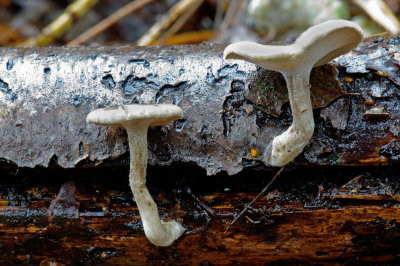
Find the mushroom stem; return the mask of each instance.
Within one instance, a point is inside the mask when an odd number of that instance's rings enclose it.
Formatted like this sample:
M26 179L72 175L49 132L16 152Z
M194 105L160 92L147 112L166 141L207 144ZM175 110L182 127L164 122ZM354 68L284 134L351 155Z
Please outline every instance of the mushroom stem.
M178 238L186 230L183 226L174 220L167 222L161 221L159 215L156 204L152 198L146 186L146 172L148 156L147 147L147 133L150 122L145 120L140 121L130 122L125 122L122 124L126 129L128 135L130 154L130 186L138 208L142 221L145 233L150 242L158 246L168 246Z
M270 155L265 161L272 166L282 166L288 163L298 155L307 144L311 137L314 129L314 125L310 95L309 77L312 68L318 66L325 64L336 57L349 51L356 47L363 38L363 31L356 23L343 20L330 20L314 26L310 28L299 36L293 44L285 46L269 45L264 45L251 42L240 42L232 44L226 47L224 51L224 58L229 59L243 59L257 64L264 68L280 72L284 75L287 84L289 99L293 117L293 123L285 132L273 139L272 144L272 150ZM265 152L270 151L267 148Z
M293 160L296 156L300 154L311 138L314 130L314 124L311 99L310 94L309 76L312 69L305 67L294 71L282 71L287 84L289 100L293 119L292 125L284 132L273 139L272 146L272 151L268 163L273 166L283 166Z

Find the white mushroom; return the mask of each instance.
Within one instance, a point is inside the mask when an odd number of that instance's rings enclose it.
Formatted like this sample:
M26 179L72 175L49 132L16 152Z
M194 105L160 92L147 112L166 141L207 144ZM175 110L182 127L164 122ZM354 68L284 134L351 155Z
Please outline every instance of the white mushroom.
M130 184L142 221L145 233L147 237L154 245L161 246L168 246L177 239L178 239L185 229L181 224L173 220L166 223L160 219L156 205L148 191L146 184L146 173L148 156L147 145L147 134L149 126L159 126L164 125L183 116L183 110L176 105L166 104L159 104L157 105L127 105L114 108L103 108L92 111L87 117L87 122L100 125L112 125L123 126L126 130L128 135L130 154Z
M399 21L384 0L353 0L351 1L360 8L373 20L382 27L385 31L389 31L392 34L398 34L400 30L400 25Z
M291 161L302 152L303 148L307 145L314 131L314 124L310 93L309 77L312 67L320 66L327 63L334 58L355 48L363 38L363 31L356 23L343 20L330 20L314 26L302 33L294 43L286 46L270 45L263 45L251 42L240 42L232 44L226 47L224 53L224 59L243 59L254 63L264 68L280 72L285 78L288 90L288 93L293 119L292 125L284 132L273 139L271 153L268 158L266 163L272 166L281 166L285 165Z

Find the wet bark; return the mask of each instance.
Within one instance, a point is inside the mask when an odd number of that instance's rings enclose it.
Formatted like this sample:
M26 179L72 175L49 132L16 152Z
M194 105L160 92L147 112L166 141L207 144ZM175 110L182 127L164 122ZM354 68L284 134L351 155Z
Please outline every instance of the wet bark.
M152 245L145 237L137 208L129 190L127 173L112 169L93 170L89 169L72 172L60 171L20 172L15 175L4 175L0 188L0 264L34 264L55 262L67 264L122 264L126 265L151 264L197 265L202 264L258 264L275 262L298 263L398 263L399 256L400 226L398 219L400 213L399 168L390 167L371 168L317 167L284 172L266 195L260 198L228 232L223 232L230 222L269 180L274 173L246 170L242 175L231 177L220 175L219 179L196 175L196 168L180 174L178 180L175 172L152 168L149 177L149 187L158 205L161 217L180 220L188 231L169 247L159 248Z
M224 170L232 176L247 167L269 168L263 163L270 152L270 145L273 138L284 131L291 124L291 117L284 80L280 74L258 68L254 64L233 60L222 61L223 46L210 44L203 45L136 48L125 47L0 49L0 148L1 168L47 166L58 165L65 168L89 167L104 163L111 165L128 165L126 132L118 128L87 125L84 118L91 110L102 107L133 103L175 103L185 111L185 118L162 128L154 128L149 131L149 164L166 166L176 163L194 164L206 170L210 176ZM293 164L298 165L379 165L399 162L400 147L399 136L400 129L399 116L400 112L398 66L399 39L372 38L367 40L356 50L339 58L331 65L315 69L311 75L312 97L316 127L311 142Z

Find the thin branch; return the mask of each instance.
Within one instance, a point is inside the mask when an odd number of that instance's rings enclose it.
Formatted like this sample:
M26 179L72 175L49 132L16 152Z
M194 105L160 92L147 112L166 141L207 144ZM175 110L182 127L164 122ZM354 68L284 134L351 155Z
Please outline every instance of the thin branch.
M243 214L250 206L256 202L261 195L265 193L265 192L272 184L283 170L284 170L285 166L284 166L280 168L280 169L275 175L272 179L263 189L249 204L247 204L245 208L241 211L239 215L234 218L234 219L228 226L225 230L224 233L226 233L229 229Z
M76 0L68 6L63 13L59 16L52 22L43 29L39 35L32 37L21 43L16 44L17 47L22 47L45 46L51 44L54 40L64 34L68 30L69 30L75 20L82 18L99 0Z
M189 8L200 0L181 0L172 7L166 15L165 15L147 31L148 32L138 40L136 44L139 46L144 46L149 45L157 39L161 35L162 31L166 29L182 14Z
M216 7L216 12L214 17L213 30L216 32L222 23L224 11L223 4L223 0L217 0Z
M233 0L229 5L229 7L223 19L215 33L214 40L218 39L226 30L230 28L234 25L240 20L242 19L243 13L249 1L245 0L246 1L238 0Z
M69 46L77 46L82 44L86 42L90 39L98 35L107 29L112 26L123 18L134 12L150 2L155 0L136 0L131 2L123 7L119 9L108 17L89 29L67 44Z
M162 36L159 41L160 44L165 44L165 40L169 39L172 36L179 31L182 27L193 14L199 7L203 2L203 0L197 0L192 6L188 8L186 12L184 12Z

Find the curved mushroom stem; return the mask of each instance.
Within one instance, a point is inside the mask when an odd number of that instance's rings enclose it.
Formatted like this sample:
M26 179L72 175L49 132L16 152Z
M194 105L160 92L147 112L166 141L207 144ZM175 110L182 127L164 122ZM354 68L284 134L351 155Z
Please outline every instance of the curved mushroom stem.
M284 132L273 139L271 156L268 159L268 163L272 166L283 166L293 160L296 156L300 154L311 138L314 130L314 124L310 91L309 79L311 68L304 67L304 68L293 71L282 71L287 84L290 105L292 113L293 119L292 125Z
M130 184L141 218L146 236L154 245L161 246L168 246L176 240L185 230L183 226L174 220L167 222L161 221L159 215L156 204L152 198L146 186L146 173L148 156L147 147L147 133L150 122L143 120L132 123L127 122L122 124L127 129L130 153Z

